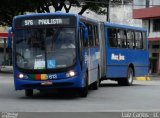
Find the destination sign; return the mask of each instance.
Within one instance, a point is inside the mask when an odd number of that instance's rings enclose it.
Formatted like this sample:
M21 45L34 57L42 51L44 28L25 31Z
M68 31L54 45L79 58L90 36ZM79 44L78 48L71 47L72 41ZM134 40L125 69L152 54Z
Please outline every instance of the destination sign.
M22 26L32 26L47 25L64 25L62 24L66 25L70 24L69 18L57 18L53 19L35 19L29 20L31 19L23 20L22 22Z
M30 28L32 27L37 28L42 27L40 28L44 27L48 27L57 26L64 27L62 26L66 27L64 26L75 27L77 24L77 18L75 16L71 16L65 15L67 16L59 15L51 15L47 14L49 15L39 15L27 16L27 15L24 17L17 17L14 22L15 22L15 28Z

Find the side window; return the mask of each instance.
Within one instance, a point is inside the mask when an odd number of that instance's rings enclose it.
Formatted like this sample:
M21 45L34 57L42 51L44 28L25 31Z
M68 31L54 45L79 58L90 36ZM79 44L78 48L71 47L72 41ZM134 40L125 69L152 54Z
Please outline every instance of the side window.
M124 30L124 35L122 36L124 36L122 41L123 47L123 48L127 48L127 32L128 31Z
M118 46L117 35L117 30L114 28L108 28L108 37L109 47L117 47Z
M85 43L86 46L92 46L90 47L95 46L99 46L98 32L98 25L94 23L90 22L83 22L87 28L88 30L88 45Z
M88 46L88 42L84 40L83 34L84 36L83 32L84 34L83 29L81 26L79 29L79 46L82 47L87 47Z
M131 49L135 48L134 36L134 32L132 31L127 31L127 44L128 46L127 47Z
M143 45L143 49L146 49L147 45L147 38L146 40L147 36L146 38L146 32L142 32Z
M93 44L92 46L95 46L96 44L96 39L95 28L94 27L96 26L92 25L92 30L91 28L92 32L92 38L93 42L92 40Z
M92 46L93 44L93 34L92 29L92 25L89 25L89 45Z
M118 47L125 48L127 47L126 38L126 31L123 29L118 29L117 32L118 46Z
M141 32L135 32L135 44L137 45L135 45L137 49L142 49L143 47L142 34Z
M99 46L99 42L98 31L98 26L95 26L94 28L96 40L95 41L95 45L98 46Z
M79 27L78 36L78 42L79 40L78 45L78 54L80 61L80 65L82 69L82 62L83 58L82 51L83 47L88 46L86 45L85 44L83 34L83 28L81 27ZM87 43L88 45L88 42Z
M94 44L93 40L93 36L92 25L90 24L86 24L87 28L88 28L89 40L89 46L93 46Z
M83 42L84 38L83 40L82 28L80 26L78 34L79 38L79 47L82 48L83 44Z

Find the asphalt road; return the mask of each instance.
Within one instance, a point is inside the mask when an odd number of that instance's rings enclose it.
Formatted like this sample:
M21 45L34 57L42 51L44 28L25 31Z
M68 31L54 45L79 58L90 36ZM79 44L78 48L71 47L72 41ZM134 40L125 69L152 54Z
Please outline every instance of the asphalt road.
M59 92L55 91L52 93L41 94L37 91L35 91L34 96L29 98L24 96L24 91L15 91L14 89L13 78L11 74L4 74L0 73L0 112L152 112L159 111L160 113L160 77L153 77L156 78L149 81L134 81L134 85L129 87L118 86L116 82L108 81L109 80L105 81L102 82L102 86L97 90L90 90L87 98L82 98L75 94L65 91L64 93L63 91Z

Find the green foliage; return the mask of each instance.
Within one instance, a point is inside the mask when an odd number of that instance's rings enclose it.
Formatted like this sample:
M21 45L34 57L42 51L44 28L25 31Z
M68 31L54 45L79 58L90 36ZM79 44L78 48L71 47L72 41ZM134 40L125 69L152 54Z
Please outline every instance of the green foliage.
M32 0L23 0L23 2L20 0L1 0L0 9L0 25L5 26L11 26L11 23L14 16L24 14L27 12L32 12L36 9L36 5L38 4L33 3Z
M106 9L103 8L107 8L106 7L108 3L108 0L94 0L90 1L85 1L81 2L81 3L85 4L81 6L82 8L80 12L78 13L80 14L82 14L86 11L84 10L90 9L90 10L95 12L99 14L106 14Z

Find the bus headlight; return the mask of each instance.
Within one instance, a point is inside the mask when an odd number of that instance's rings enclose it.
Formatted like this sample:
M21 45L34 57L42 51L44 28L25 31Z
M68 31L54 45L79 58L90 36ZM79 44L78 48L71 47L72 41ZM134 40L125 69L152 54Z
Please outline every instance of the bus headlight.
M66 73L66 77L72 77L76 75L76 72L74 71L68 71L70 72Z
M23 75L22 73L17 76L21 79L25 78L24 77L24 73Z

